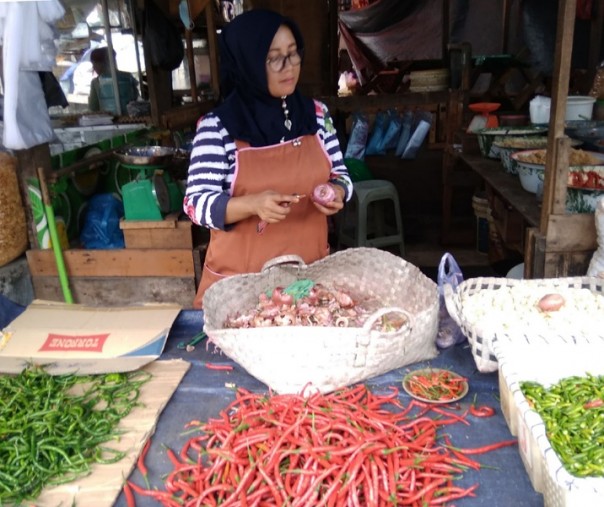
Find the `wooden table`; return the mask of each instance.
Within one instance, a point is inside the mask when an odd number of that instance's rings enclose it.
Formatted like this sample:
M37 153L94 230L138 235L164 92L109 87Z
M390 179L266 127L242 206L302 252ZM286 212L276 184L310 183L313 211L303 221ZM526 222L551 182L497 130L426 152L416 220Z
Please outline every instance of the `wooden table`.
M500 161L483 157L479 155L470 155L462 154L459 158L483 179L487 187L487 191L493 192L512 208L522 215L523 220L529 225L535 227L539 226L541 209L535 195L523 189L518 176L505 172Z
M493 220L505 246L523 255L525 264L524 278L533 278L571 276L583 276L594 250L597 246L594 218L593 213L550 213L543 224L541 203L537 201L535 194L529 193L522 188L518 177L505 172L500 161L483 157L478 154L457 154L458 162L469 168L483 180L490 206Z
M459 154L459 161L479 176L484 185L491 215L489 222L489 227L496 227L498 234L495 238L500 238L503 247L525 256L527 230L539 228L541 209L535 194L529 192L523 189L518 176L506 172L499 160L485 158L480 155L466 154Z

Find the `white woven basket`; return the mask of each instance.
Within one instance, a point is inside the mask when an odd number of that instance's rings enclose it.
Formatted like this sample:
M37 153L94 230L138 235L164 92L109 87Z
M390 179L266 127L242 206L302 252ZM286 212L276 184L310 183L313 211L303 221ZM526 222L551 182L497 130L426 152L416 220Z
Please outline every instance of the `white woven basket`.
M300 258L293 256L278 257L266 264L261 273L238 275L221 280L210 287L204 296L205 330L208 336L224 353L277 393L294 393L329 392L412 363L432 358L437 355L435 340L438 328L438 287L414 265L390 253L372 248L351 248L334 254L309 265L304 264ZM363 327L330 327L292 326L240 329L224 329L223 324L228 316L240 311L252 308L257 304L259 294L304 278L345 291L355 297L379 302L381 308L371 315ZM383 333L370 329L373 323L387 312L397 312L407 317L407 323L395 332Z
M507 331L497 326L496 322L486 319L481 322L471 322L464 310L462 301L464 296L469 296L481 291L498 289L506 287L522 287L536 292L541 291L545 288L549 291L568 289L588 289L597 294L604 295L604 279L592 277L575 277L523 280L500 278L479 277L465 280L454 290L451 285L445 285L443 289L447 310L469 340L473 356L479 372L493 372L498 370L498 361L492 345L496 340L504 340L520 344L538 344L581 343L600 342L604 340L604 329L593 329L589 334L560 332L543 333L529 327L516 327L513 332ZM575 317L581 319L580 314Z

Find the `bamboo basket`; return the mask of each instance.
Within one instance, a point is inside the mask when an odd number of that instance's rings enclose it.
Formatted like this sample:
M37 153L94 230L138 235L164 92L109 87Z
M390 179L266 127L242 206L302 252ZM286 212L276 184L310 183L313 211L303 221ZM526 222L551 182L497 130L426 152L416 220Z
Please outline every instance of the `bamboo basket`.
M268 262L260 273L231 276L214 284L206 291L203 302L205 318L204 330L210 339L220 350L277 393L298 393L329 392L370 378L409 364L433 358L438 354L435 343L438 327L438 293L436 284L422 273L417 267L399 257L381 250L363 247L344 250L308 265L296 256L278 257ZM281 326L243 329L227 329L222 326L229 315L256 306L259 294L280 286L286 286L297 280L307 278L331 288L336 287L355 297L379 302L380 308L370 316L362 328L356 327ZM406 317L406 322L401 328L393 332L384 333L371 329L373 324L387 312L398 312Z
M465 280L454 290L451 285L445 285L443 289L447 310L466 336L470 344L473 357L480 372L493 372L498 370L498 361L493 345L498 340L508 343L522 345L574 344L595 342L604 344L604 328L593 328L589 333L569 332L562 330L553 330L546 332L529 327L517 327L512 331L498 327L496 320L486 318L479 322L472 322L464 309L463 297L476 294L481 291L505 288L519 287L537 292L546 289L553 292L566 289L587 289L596 294L604 296L604 279L592 277L573 277L524 280L490 277L479 277ZM579 314L574 318L581 319Z

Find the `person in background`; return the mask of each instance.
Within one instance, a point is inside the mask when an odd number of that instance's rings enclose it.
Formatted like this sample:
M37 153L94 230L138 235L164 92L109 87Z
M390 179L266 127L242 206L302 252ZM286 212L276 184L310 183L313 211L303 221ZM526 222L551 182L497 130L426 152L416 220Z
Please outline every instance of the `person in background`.
M90 53L90 58L94 72L98 75L91 82L88 104L90 111L106 111L117 114L117 109L114 94L114 90L109 61L109 49L105 47L95 49ZM134 101L138 98L138 81L129 73L115 69L118 83L120 99L121 111L123 115L127 114L126 107L129 102Z
M329 255L327 218L341 210L352 194L352 186L332 121L325 104L302 95L297 88L305 44L295 22L273 11L253 9L238 16L223 28L220 39L222 103L199 120L192 149L183 208L193 223L209 228L211 232L201 280L193 306L201 309L203 295L210 285L227 276L260 271L267 260L284 255L298 255L308 264ZM333 199L322 205L311 200L313 190L320 184L328 184L334 192Z

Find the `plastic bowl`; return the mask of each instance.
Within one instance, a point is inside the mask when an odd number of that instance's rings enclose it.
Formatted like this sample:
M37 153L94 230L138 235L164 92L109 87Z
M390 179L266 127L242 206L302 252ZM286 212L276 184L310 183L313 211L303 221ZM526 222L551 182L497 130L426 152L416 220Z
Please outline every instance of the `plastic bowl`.
M518 175L517 161L510 156L515 152L537 149L546 149L548 141L547 137L541 136L527 136L523 137L516 137L492 143L500 150L500 158L505 171L510 174ZM571 146L578 146L583 143L581 141L572 139L571 142Z
M499 141L496 141L492 144L499 149L500 158L505 171L510 174L518 174L517 164L516 160L511 157L512 154L521 151L536 149L547 148L547 137L541 136L526 136L524 137L516 137Z
M500 150L494 143L503 141L515 137L522 137L538 135L542 135L549 129L546 127L526 126L528 127L500 127L480 129L476 132L481 153L484 157L500 159Z
M545 173L545 161L546 149L537 149L535 150L527 150L514 153L510 156L516 161L519 178L522 188L532 193L536 193L540 182L543 182ZM584 152L594 158L602 161L602 165L587 164L570 166L569 169L567 185L571 188L578 188L582 190L599 190L604 189L604 154L596 152ZM541 163L537 163L526 160L530 158L534 159L538 157Z

